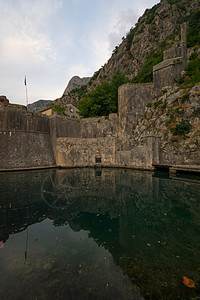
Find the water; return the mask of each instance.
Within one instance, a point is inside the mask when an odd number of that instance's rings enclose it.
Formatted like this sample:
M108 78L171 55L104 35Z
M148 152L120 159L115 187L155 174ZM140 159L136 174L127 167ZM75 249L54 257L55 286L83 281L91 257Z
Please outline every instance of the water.
M0 173L0 299L13 300L18 299L22 300L63 299L71 300L82 299L127 299L174 299L200 299L200 182L199 177L186 176L169 178L167 173L152 173L127 170L107 169L88 169L53 170L9 173ZM195 281L196 288L189 288L183 284L183 275Z

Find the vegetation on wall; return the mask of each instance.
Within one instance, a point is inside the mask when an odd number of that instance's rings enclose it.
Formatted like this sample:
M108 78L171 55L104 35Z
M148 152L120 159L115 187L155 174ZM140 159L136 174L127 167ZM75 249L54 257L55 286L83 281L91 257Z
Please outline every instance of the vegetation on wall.
M184 77L180 78L179 83L181 87L185 88L190 87L195 84L200 82L200 59L196 58L196 59L190 61L188 64L185 75ZM193 55L194 59L196 56L197 55Z
M163 52L162 50L159 52L155 52L153 51L148 54L146 61L143 66L141 70L139 71L137 76L132 80L132 83L142 83L149 82L153 81L153 66L161 62L162 62L163 58Z
M187 20L189 24L189 30L187 36L187 45L188 47L192 47L198 44L200 44L200 10L197 10L191 14Z
M88 117L102 116L106 116L110 114L111 113L115 113L117 112L118 104L118 87L124 83L128 82L128 80L125 76L125 75L120 72L118 72L113 75L112 80L110 83L106 82L104 82L100 84L93 90L89 93L81 100L77 106L80 115L85 118Z

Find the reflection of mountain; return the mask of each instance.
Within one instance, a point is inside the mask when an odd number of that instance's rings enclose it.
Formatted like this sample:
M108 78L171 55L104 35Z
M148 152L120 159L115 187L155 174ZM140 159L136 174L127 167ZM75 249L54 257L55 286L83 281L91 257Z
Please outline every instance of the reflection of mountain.
M138 286L143 296L149 294L152 299L176 299L178 294L182 295L182 286L180 274L184 275L187 270L192 278L200 279L197 268L200 264L200 260L198 255L199 249L200 198L199 183L194 181L164 178L144 172L135 172L127 170L101 169L88 169L53 170L23 173L9 173L0 175L1 206L0 211L0 240L6 240L11 233L21 231L31 224L37 223L46 218L52 219L56 227L68 223L74 231L85 230L89 231L89 236L98 244L109 250L115 260Z

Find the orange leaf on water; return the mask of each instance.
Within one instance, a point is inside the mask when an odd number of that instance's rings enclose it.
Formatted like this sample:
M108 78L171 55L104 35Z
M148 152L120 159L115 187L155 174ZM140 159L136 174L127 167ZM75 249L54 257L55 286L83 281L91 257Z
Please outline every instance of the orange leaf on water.
M195 286L195 282L191 279L188 278L184 276L183 278L183 282L186 286L190 288L194 288Z

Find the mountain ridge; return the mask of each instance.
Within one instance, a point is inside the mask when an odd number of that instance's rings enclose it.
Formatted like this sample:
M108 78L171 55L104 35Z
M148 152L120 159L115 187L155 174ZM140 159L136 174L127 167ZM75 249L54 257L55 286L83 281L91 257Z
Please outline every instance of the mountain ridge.
M101 83L105 81L110 82L114 74L119 71L127 76L131 80L135 78L140 77L137 82L147 82L152 81L152 77L153 63L156 64L162 61L163 55L163 51L173 46L180 41L180 24L187 20L193 11L200 9L200 0L192 0L188 1L184 0L162 0L161 2L155 5L151 9L147 9L139 19L134 28L130 29L126 36L122 38L122 42L113 50L113 53L109 60L97 71L94 74L84 89L78 90L73 90L66 96L64 95L60 98L55 100L60 104L70 103L77 105L82 97L93 90Z

